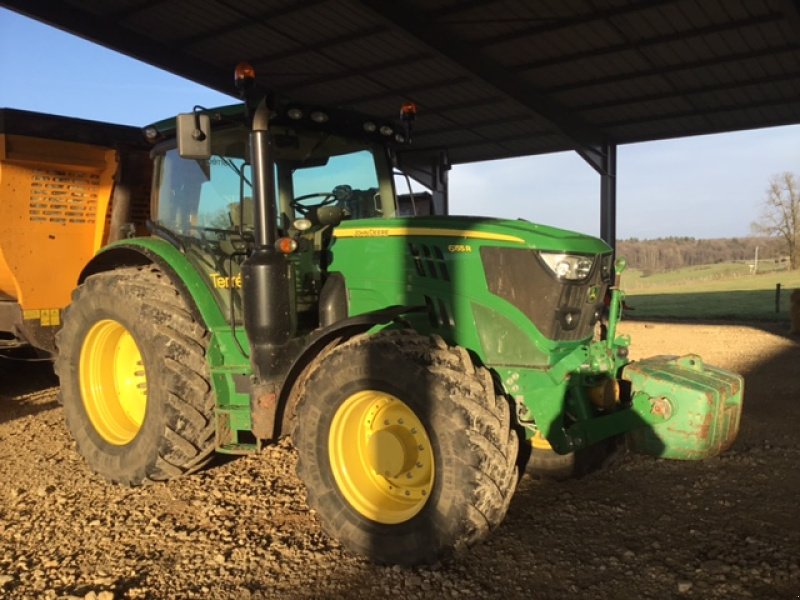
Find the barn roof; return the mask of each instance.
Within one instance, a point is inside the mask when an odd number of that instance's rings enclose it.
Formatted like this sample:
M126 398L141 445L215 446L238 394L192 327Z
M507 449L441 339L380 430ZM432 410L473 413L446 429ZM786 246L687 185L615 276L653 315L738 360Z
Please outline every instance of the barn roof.
M800 0L403 0L34 0L0 0L4 6L226 93L232 93L232 67L242 59L253 63L261 84L300 102L342 106L373 114L395 117L402 102L414 101L419 108L414 147L422 151L448 147L452 163L466 162L575 149L586 155L608 143L619 144L800 122Z

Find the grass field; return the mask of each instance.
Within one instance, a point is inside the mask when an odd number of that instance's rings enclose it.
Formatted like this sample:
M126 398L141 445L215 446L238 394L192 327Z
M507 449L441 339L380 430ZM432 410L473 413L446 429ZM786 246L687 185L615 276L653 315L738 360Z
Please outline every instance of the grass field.
M745 320L788 321L789 296L792 290L800 287L800 271L771 270L754 275L750 274L748 265L740 263L721 263L721 264L693 267L645 276L641 271L630 269L623 274L622 286L626 293L627 304L634 309L625 313L627 319L664 318L698 320ZM779 313L775 313L776 283L781 285Z

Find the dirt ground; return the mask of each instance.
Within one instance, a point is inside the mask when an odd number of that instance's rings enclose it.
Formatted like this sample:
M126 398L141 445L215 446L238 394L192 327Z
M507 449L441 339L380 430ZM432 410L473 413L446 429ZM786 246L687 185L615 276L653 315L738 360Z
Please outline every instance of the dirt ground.
M47 364L0 363L0 598L373 598L377 596L411 598L789 598L800 598L800 419L795 411L800 400L800 346L777 326L693 325L626 322L621 330L632 335L634 359L656 354L699 353L708 363L745 373L745 407L741 432L733 448L718 458L700 462L672 462L626 453L605 470L563 484L523 478L506 520L490 540L459 559L439 567L410 570L375 566L347 553L321 532L318 522L305 503L303 488L294 475L295 454L287 442L267 449L261 455L225 461L183 480L133 490L109 484L88 472L64 428L52 371Z

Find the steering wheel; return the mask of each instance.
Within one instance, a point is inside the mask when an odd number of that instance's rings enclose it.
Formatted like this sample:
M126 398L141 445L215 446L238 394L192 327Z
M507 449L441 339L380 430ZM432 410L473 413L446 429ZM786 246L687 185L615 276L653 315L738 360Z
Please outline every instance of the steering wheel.
M307 215L313 210L325 206L333 204L338 200L337 196L331 192L316 192L297 197L290 202L290 206L303 216ZM301 204L302 201L318 197L323 198L322 201L307 205Z

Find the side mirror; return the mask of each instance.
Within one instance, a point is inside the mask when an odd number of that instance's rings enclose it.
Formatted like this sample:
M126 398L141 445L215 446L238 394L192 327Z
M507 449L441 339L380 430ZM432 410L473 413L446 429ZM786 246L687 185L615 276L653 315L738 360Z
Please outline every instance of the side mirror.
M209 115L194 112L177 115L177 138L179 155L186 159L208 159L211 155L211 128Z

